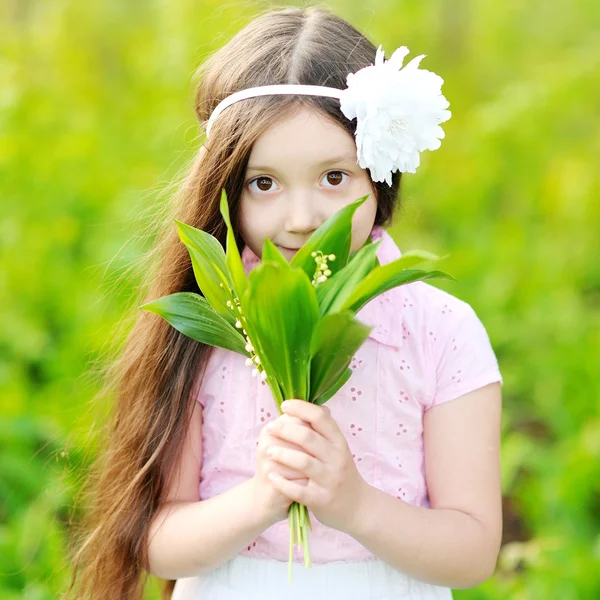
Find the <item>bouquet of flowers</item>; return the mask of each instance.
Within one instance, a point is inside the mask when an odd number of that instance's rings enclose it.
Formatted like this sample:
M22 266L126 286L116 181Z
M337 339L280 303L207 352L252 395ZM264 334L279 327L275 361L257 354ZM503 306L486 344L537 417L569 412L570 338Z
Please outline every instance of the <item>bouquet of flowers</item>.
M318 228L289 262L269 239L265 239L261 264L246 275L231 225L226 194L222 189L220 209L227 226L226 252L218 240L208 233L176 220L179 236L189 251L195 278L203 295L187 292L174 293L144 304L140 308L160 315L179 331L197 341L237 352L247 357L246 364L268 384L280 414L284 399L302 399L322 406L346 383L352 373L349 364L354 354L366 339L371 329L355 318L356 313L368 302L380 294L395 287L420 280L439 278L455 279L444 272L413 269L414 265L425 260L440 260L438 256L418 250L408 252L389 264L380 266L376 254L379 243L370 239L356 252L350 254L353 214L366 199L367 195L342 208ZM295 502L290 507L288 519L290 528L289 579L291 583L293 547L303 545L305 567L311 567L307 530L312 528L307 508Z

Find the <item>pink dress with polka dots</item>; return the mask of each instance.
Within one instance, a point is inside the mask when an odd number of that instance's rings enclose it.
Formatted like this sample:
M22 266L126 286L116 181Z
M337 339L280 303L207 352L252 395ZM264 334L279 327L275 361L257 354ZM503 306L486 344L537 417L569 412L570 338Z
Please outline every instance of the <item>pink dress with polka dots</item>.
M345 435L359 471L367 483L410 504L429 507L424 467L423 414L432 408L492 382L502 382L497 360L484 327L469 304L425 282L416 282L390 290L371 301L356 316L363 322L375 327L351 361L352 377L327 403L333 417ZM243 355L214 347L197 398L203 408L203 461L199 486L200 498L205 499L218 495L252 477L256 467L256 449L261 428L279 416L270 389L245 366ZM358 561L376 557L349 535L322 525L311 512L312 530L309 534L310 553L314 565L336 561ZM285 519L265 530L261 536L240 552L240 556L289 561L289 527ZM373 228L373 240L383 238L377 252L380 263L385 264L402 255L389 234L380 228ZM260 260L247 246L241 255L247 273L258 264ZM303 564L303 551L296 547L294 561Z

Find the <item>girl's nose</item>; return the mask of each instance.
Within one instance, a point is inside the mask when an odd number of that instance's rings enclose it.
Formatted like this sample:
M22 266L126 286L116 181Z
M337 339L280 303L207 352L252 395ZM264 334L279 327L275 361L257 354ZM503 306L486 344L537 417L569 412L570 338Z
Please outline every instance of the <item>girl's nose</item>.
M321 212L316 204L316 199L309 194L304 193L291 196L288 203L288 208L286 216L285 228L289 233L310 234L322 224Z

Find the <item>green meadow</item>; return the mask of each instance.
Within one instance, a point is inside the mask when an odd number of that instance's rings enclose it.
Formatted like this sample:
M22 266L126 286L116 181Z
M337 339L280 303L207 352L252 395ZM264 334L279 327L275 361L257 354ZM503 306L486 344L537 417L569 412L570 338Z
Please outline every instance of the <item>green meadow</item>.
M401 44L426 57L421 66L441 75L452 115L440 150L423 153L420 169L402 179L402 207L390 232L403 250L418 248L449 257L439 266L458 280L430 282L470 303L486 326L504 376L502 439L504 541L494 576L478 588L454 591L456 600L595 600L600 597L600 140L600 3L596 0L515 1L465 0L375 0L363 3L338 0L327 4L390 54ZM193 112L193 73L198 64L269 4L260 2L201 0L5 0L0 5L0 593L2 600L53 600L68 584L73 523L82 517L77 495L94 455L100 428L111 407L91 401L101 386L95 370L112 358L132 319L132 300L140 281L140 262L154 239L149 226L204 139ZM159 580L150 580L146 598L158 598Z

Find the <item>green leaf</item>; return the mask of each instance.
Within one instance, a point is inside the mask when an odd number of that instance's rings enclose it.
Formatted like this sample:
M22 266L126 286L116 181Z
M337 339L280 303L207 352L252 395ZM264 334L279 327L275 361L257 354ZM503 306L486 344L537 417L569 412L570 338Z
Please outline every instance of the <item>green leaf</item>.
M192 262L195 278L201 291L212 307L217 312L229 322L234 324L236 319L234 313L228 308L226 303L232 298L228 289L233 288L225 260L225 254L221 245L218 240L206 232L176 220L180 240L186 245Z
M283 266L288 264L287 260L279 250L272 242L269 238L265 238L263 247L263 251L261 260L264 262L269 261L275 262Z
M385 265L377 267L358 285L352 293L344 302L341 306L339 310L350 310L357 312L369 301L384 292L399 286L416 281L430 279L445 279L456 280L452 275L439 271L431 271L403 269L401 259L399 259Z
M316 264L311 252L321 251L325 254L332 254L336 257L334 261L329 262L329 267L333 274L343 268L347 264L352 238L352 218L358 207L364 203L368 196L368 194L340 209L319 227L293 257L290 266L302 268L311 282L316 269Z
M212 308L204 297L190 292L178 292L141 305L141 309L158 314L166 320L176 329L185 335L195 340L209 345L216 346L236 352L245 356L250 356L245 349L245 338Z
M358 251L350 262L342 269L316 288L317 296L319 303L321 315L331 312L337 312L342 304L350 295L357 286L378 264L377 255L377 251L380 241L373 243L367 243Z
M307 376L311 335L319 316L318 305L314 288L304 272L299 269L294 269L287 263L263 262L249 274L248 287L244 303L247 322L252 325L252 335L256 337L265 356L286 398L308 399L308 385Z
M247 278L235 237L231 224L227 197L225 189L222 189L220 205L220 210L227 227L226 256L226 262L233 281L233 286L237 297L241 300L244 293L247 287Z
M205 231L201 230L182 222L175 220L179 230L179 236L181 240L185 245L195 248L204 255L213 264L215 269L219 271L222 278L231 287L231 279L227 267L225 253L221 243L213 236Z
M347 368L341 375L338 379L330 388L326 390L317 398L313 402L314 404L321 405L328 401L332 397L334 396L349 379L353 372L351 368Z
M424 261L438 261L446 258L450 255L439 256L423 250L413 250L405 253L395 261L398 267L407 269L415 265Z
M311 359L310 368L310 400L316 399L335 384L347 368L354 354L366 339L372 328L356 320L352 312L345 311L338 313L332 313L325 316L317 323L312 336L310 348Z

